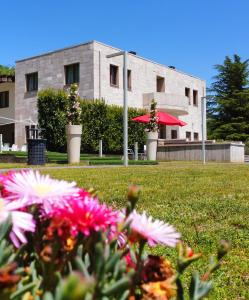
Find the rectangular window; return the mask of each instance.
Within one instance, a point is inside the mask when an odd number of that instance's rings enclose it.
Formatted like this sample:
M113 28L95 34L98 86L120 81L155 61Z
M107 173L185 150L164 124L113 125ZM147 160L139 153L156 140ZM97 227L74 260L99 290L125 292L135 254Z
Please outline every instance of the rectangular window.
M37 91L38 89L38 72L33 72L35 73L26 74L26 91L28 92Z
M75 63L77 64L73 64L65 66L65 83L66 85L70 85L75 83L78 84L79 82L79 63Z
M171 130L171 139L177 139L177 130Z
M157 77L157 92L165 92L165 78L158 76Z
M162 124L159 124L159 139L166 139L166 126Z
M186 139L189 141L191 141L191 132L187 131L186 134Z
M198 91L197 90L193 90L193 104L194 106L198 106Z
M6 92L0 92L0 108L4 108L9 107L9 91L4 91Z
M199 134L196 132L194 132L194 141L199 141Z
M119 85L119 67L114 65L110 65L110 84L111 86L118 87Z
M131 70L127 70L127 83L128 89L130 92L132 88L131 77Z
M190 88L185 87L185 95L188 99L189 106L191 103L190 92Z

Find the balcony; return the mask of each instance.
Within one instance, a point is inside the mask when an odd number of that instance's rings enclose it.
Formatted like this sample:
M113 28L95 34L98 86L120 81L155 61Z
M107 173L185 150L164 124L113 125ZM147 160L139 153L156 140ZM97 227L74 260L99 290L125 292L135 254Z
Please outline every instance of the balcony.
M150 107L150 103L154 98L157 103L157 107L159 110L167 112L172 114L176 116L185 115L189 114L188 113L188 104L189 100L186 96L175 94L169 94L162 92L156 92L152 93L147 93L143 94L143 104L144 108L149 109Z

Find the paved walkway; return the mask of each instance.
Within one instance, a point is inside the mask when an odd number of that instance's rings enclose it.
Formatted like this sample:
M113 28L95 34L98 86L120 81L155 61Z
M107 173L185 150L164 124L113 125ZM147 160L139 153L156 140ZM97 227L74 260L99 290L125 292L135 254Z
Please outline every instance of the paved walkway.
M88 169L103 168L107 168L124 167L121 165L99 165L95 166L46 166L30 167L16 168L0 169L0 173L2 172L6 172L12 170L16 171L25 170L41 170L58 169Z

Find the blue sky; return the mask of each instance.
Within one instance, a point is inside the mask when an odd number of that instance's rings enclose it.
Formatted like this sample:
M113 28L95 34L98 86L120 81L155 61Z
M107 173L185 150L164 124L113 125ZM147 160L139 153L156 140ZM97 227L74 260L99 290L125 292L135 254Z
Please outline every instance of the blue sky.
M1 0L0 5L0 26L1 30L0 49L0 64L13 65L16 60L45 52L95 39L122 49L136 51L140 55L166 65L174 65L176 68L200 77L207 80L208 85L215 74L213 64L221 63L226 55L238 54L244 59L249 58L249 0L122 0L94 0L90 1L82 0L17 0L5 1Z

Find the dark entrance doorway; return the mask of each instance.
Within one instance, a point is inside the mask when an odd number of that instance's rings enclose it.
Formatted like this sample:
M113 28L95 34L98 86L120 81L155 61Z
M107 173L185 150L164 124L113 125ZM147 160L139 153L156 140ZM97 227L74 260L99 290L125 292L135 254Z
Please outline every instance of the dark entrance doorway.
M3 143L9 143L10 145L14 144L14 124L10 124L2 125L0 123L0 134L4 135L3 136Z

